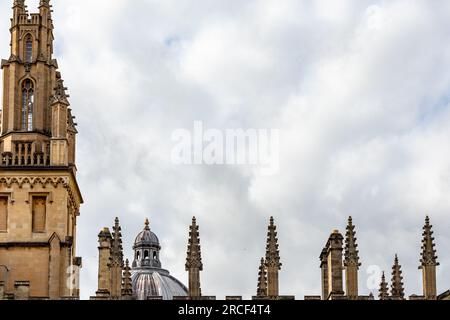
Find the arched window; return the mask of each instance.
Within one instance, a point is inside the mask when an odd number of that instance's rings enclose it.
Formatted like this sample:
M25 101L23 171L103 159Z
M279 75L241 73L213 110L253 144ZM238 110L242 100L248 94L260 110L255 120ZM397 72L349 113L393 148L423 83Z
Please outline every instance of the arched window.
M31 63L33 58L33 40L31 36L32 35L27 35L27 36L25 39L25 62L27 63Z
M22 119L22 131L33 131L33 118L34 96L34 89L32 81L30 79L26 79L22 85L22 116L21 121Z
M148 259L149 257L149 252L150 251L146 250L144 252L144 259Z

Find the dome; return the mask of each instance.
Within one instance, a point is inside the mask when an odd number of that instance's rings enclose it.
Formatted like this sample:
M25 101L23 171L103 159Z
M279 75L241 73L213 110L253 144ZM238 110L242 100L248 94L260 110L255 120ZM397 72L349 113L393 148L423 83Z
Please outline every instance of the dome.
M145 223L145 227L144 230L139 233L135 239L134 245L135 247L142 246L152 246L159 247L159 240L155 233L154 233L150 230L148 218Z
M171 276L167 270L154 268L156 269L141 269L132 271L132 282L133 292L136 296L138 300L147 300L148 297L162 297L163 300L173 300L173 297L182 296L188 296L188 289L179 281L175 278Z
M188 291L184 285L175 278L171 276L168 270L162 269L161 261L159 260L161 248L158 237L150 230L148 218L146 220L144 230L137 235L133 248L134 252L134 259L131 272L133 293L140 300L146 300L150 297L161 297L165 300L172 300L174 296L188 296Z

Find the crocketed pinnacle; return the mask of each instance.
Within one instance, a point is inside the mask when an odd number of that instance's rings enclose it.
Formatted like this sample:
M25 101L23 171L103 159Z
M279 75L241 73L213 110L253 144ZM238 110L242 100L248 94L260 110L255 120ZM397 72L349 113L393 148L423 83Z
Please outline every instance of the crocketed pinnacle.
M115 219L115 224L113 228L112 242L111 249L111 266L119 266L123 267L123 255L122 238L121 229L118 218Z
M267 295L267 270L266 270L264 258L261 258L261 263L259 269L258 277L257 294L258 297L266 297Z
M389 297L388 287L388 283L386 282L385 273L384 271L383 271L381 279L380 287L379 292L379 299L382 300L387 300Z
M192 268L197 268L202 271L203 267L201 253L200 241L199 232L199 228L196 221L196 219L194 216L192 220L192 224L190 227L189 237L188 244L187 253L186 266L186 271Z
M423 236L421 250L422 250L421 255L420 264L421 262L420 268L427 266L438 266L437 258L435 247L433 234L432 227L428 215L425 220L425 224L423 228Z
M391 291L391 296L396 299L404 299L405 295L404 294L404 287L401 266L399 262L398 256L396 254L394 264L392 270Z
M348 266L353 265L358 267L358 269L361 264L359 262L359 254L358 256L359 251L357 249L358 246L356 242L357 238L356 237L355 226L354 226L352 221L352 217L349 217L348 222L347 229L346 227L345 249L345 253L344 266Z
M274 223L274 219L272 216L270 219L270 223L268 227L267 241L266 250L265 264L267 268L270 267L275 267L281 270L281 267L279 249L277 234L276 227Z

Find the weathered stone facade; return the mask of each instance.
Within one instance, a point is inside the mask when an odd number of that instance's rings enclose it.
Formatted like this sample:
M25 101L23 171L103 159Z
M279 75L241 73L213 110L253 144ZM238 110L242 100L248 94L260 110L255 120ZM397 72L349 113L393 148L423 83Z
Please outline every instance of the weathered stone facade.
M345 240L345 254L343 255L343 237L338 230L334 230L330 236L320 256L320 264L322 279L322 296L305 296L305 300L374 300L374 295L364 296L358 295L358 271L360 266L359 257L357 248L355 227L351 216L348 221L347 230ZM423 295L413 295L408 298L411 300L444 300L449 299L449 293L448 291L438 296L436 294L436 268L439 264L437 260L432 228L428 215L425 220L425 225L423 229L422 249L419 269L422 269L423 283ZM392 275L390 291L384 271L382 274L379 289L378 300L406 300L402 271L398 256L399 255L395 255L394 263L392 269ZM343 272L345 269L345 289L343 286Z
M77 132L61 75L58 71L57 61L53 57L53 24L51 16L51 7L48 0L41 0L38 13L29 14L23 0L15 0L13 6L13 17L11 21L11 53L8 60L2 60L1 65L3 72L3 106L1 121L0 148L0 263L0 275L4 275L5 280L2 287L3 297L21 299L70 299L80 296L75 281L74 273L81 265L81 258L76 258L76 225L82 199L76 178L75 155L75 137Z

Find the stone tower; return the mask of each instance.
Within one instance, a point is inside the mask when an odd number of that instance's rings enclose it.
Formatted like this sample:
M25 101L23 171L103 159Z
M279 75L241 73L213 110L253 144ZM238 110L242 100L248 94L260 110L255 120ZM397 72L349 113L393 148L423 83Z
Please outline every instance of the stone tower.
M24 0L15 0L13 4L13 14L10 31L11 35L10 45L11 50L9 59L0 61L3 72L3 95L1 119L0 146L0 265L5 265L9 270L5 292L10 295L14 295L15 284L27 284L29 297L57 299L64 298L76 298L79 294L72 273L81 266L81 258L76 258L76 225L82 199L76 178L75 153L75 138L77 134L64 84L56 61L53 57L53 31L52 10L49 0L41 0L38 13L28 13Z
M99 245L98 248L99 252L98 271L98 289L96 292L96 297L99 299L109 299L111 290L110 279L111 278L109 265L111 254L111 244L112 236L109 228L106 227L99 233L98 238Z
M189 296L192 298L200 298L202 295L201 291L200 278L200 273L203 269L201 254L199 230L195 217L192 218L192 224L190 228L187 252L186 266L186 271L188 271L189 285Z
M267 242L266 250L265 265L267 273L267 296L273 298L279 297L279 270L281 270L281 267L278 241L276 227L274 223L274 219L272 216L270 219L270 223L268 227Z
M395 257L394 264L392 270L391 291L391 295L392 299L397 300L403 300L405 299L403 279L402 273L401 266L399 263L399 261L397 254Z
M429 218L427 215L423 229L422 249L419 269L423 270L422 271L423 279L423 294L426 300L433 300L437 299L436 271L436 267L439 266L437 259L433 235L432 226Z
M105 227L98 235L99 241L98 239L99 244L98 248L99 252L98 277L98 289L96 292L96 296L90 299L105 300L118 300L122 298L124 278L127 274L123 273L124 269L123 253L121 229L118 218L116 217L112 235L109 229Z
M343 242L344 238L338 230L334 230L330 236L320 256L322 275L322 300L331 300L344 295L343 286L343 261L342 257L343 249Z
M358 271L360 266L358 252L357 248L355 227L352 221L352 217L349 217L346 231L345 244L345 257L344 261L346 284L346 293L349 299L358 299Z

